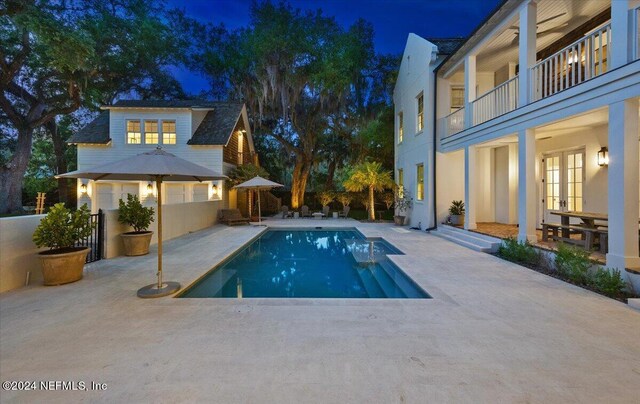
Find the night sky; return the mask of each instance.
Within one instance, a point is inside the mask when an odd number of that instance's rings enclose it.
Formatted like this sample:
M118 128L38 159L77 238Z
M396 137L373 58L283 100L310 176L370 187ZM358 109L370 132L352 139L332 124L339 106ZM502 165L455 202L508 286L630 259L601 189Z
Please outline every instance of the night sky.
M374 40L377 52L399 54L403 52L406 39L409 33L414 33L424 37L466 37L503 0L289 0L293 7L304 9L322 9L325 15L335 17L338 22L347 27L360 17L373 24L375 32ZM169 6L177 7L185 10L188 15L203 22L223 23L229 30L248 25L251 0L167 0ZM206 80L197 74L183 69L174 72L186 91L196 94L207 88Z

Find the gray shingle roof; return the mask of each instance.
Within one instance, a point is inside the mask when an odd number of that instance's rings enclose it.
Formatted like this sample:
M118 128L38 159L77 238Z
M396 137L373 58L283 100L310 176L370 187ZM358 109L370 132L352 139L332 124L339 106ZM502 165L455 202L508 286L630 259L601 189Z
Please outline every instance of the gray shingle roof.
M192 145L226 145L231 134L240 116L244 103L237 103L217 102L197 100L122 100L115 103L114 107L130 108L214 108L208 112L191 139L186 143ZM67 143L81 143L104 144L110 142L109 131L109 109L100 113L97 118L77 132L69 139Z
M105 144L110 141L109 132L109 111L103 111L92 121L70 137L67 142L70 143L82 143Z
M429 41L434 44L438 47L438 54L443 55L449 55L455 52L455 50L466 40L463 38L428 38Z
M243 103L217 103L213 111L208 112L203 120L196 130L193 136L187 143L191 145L226 145L240 115L243 107Z

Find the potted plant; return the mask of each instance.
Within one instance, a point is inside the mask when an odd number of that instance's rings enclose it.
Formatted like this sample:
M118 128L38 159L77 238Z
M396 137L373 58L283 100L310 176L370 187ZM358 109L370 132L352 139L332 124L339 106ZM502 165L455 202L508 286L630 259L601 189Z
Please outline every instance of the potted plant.
M154 218L154 209L151 207L144 207L136 195L128 194L126 203L122 200L119 201L119 210L118 221L131 227L135 230L121 234L124 244L126 256L134 256L145 255L149 253L149 247L153 233L147 230Z
M460 200L457 201L453 200L449 210L451 224L456 225L464 225L464 221L465 209L464 202Z
M396 215L394 215L394 221L396 225L401 226L405 224L406 219L405 212L412 207L412 199L410 196L409 192L405 190L403 186L396 186L395 193L394 195L395 199L394 203L396 210Z
M33 240L37 247L49 247L48 251L39 252L39 257L41 261L44 281L44 285L59 285L77 281L82 278L84 265L91 248L74 246L79 240L89 237L95 225L90 222L90 212L86 204L79 209L73 212L66 208L64 203L57 203L50 210L47 216L43 218L33 234Z

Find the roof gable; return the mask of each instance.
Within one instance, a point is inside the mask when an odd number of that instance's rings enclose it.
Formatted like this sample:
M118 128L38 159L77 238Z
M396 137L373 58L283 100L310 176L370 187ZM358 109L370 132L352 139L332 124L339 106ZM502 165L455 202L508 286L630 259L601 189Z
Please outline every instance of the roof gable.
M240 103L218 103L213 110L208 112L200 124L187 144L192 145L226 145L238 121L241 117L242 110L244 104Z

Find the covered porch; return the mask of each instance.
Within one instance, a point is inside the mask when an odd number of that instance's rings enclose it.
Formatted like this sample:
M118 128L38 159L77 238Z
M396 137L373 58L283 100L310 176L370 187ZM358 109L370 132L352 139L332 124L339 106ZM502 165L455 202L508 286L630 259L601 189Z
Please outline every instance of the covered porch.
M639 185L638 98L631 98L559 120L534 126L485 142L466 145L460 150L442 154L439 158L438 172L445 172L453 178L447 182L449 189L438 194L441 221L446 221L448 204L455 199L464 200L466 208L464 228L501 238L516 237L522 241L527 240L544 248L554 249L560 240L579 245L592 251L592 257L612 268L640 268L638 233L639 202L640 198ZM577 217L567 217L575 213L585 215L592 213L600 219L595 221ZM550 239L546 240L542 233L544 227ZM453 180L458 175L461 181Z

